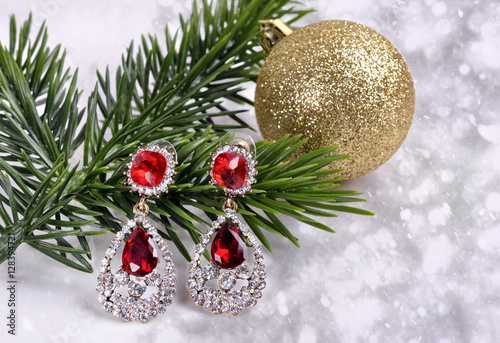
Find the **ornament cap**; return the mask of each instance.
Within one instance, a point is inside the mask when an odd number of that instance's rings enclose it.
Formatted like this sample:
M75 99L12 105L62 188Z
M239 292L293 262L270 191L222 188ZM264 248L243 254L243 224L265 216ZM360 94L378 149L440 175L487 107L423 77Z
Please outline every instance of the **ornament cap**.
M289 26L280 19L270 19L268 20L260 20L259 25L261 37L258 38L258 41L268 55L271 51L273 47L277 44L285 37L291 34L293 31Z

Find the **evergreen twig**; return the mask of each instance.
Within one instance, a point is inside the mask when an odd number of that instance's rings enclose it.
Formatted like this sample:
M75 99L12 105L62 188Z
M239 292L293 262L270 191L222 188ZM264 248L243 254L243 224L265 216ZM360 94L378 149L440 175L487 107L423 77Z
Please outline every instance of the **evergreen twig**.
M168 194L151 201L151 217L165 227L161 234L175 243L182 255L190 259L178 230L185 230L195 243L203 226L209 226L219 213L224 196L208 183L208 157L227 130L250 128L241 117L244 111L228 111L228 103L253 103L240 94L245 82L255 81L265 56L257 47L256 38L259 19L286 16L293 22L311 11L294 9L295 2L288 0L267 1L263 0L202 1L202 10L195 0L189 20L180 19L180 31L172 35L167 26L163 40L151 35L143 37L138 47L130 45L113 79L109 70L97 74L98 83L88 100L87 111L78 108L80 93L76 87L77 74L64 67L65 53L60 46L47 48L47 31L44 24L33 41L30 37L31 15L18 32L15 18L11 17L9 46L0 45L0 193L0 263L6 259L9 236L16 247L23 243L72 268L92 273L90 248L86 237L120 229L121 223L113 211L131 217L133 205L140 199L122 184L129 156L139 145L166 138L176 147L179 160L175 182ZM310 216L336 217L335 211L371 215L368 211L339 204L363 201L357 192L336 189L340 180L334 176L337 171L323 170L329 163L347 156L333 155L335 148L324 148L291 161L286 159L305 142L298 137L286 136L275 142L257 142L258 180L253 192L238 200L240 213L264 246L271 250L265 231L285 237L298 247L298 238L280 221L278 214L286 215L323 230L334 231ZM70 161L77 151L84 154L79 164L71 165ZM217 117L227 117L222 125L213 120ZM82 230L89 226L98 230Z

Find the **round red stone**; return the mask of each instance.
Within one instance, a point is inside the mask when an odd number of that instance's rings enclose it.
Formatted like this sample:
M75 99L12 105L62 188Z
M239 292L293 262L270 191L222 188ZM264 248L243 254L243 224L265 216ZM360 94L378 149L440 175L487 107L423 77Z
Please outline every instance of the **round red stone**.
M246 245L241 233L235 225L231 221L227 221L222 226L215 237L211 247L211 256L214 263L224 269L232 269L237 267L245 261L246 255Z
M221 186L233 190L239 189L246 183L248 176L248 170L247 161L241 156L232 152L219 153L215 159L212 171L212 174L216 182Z
M146 232L141 227L137 227L129 237L124 248L122 256L122 269L132 275L139 277L145 276L153 271L157 265L158 261L158 255L152 240Z
M131 169L130 178L138 185L148 187L153 187L159 185L163 181L167 168L167 163L165 158L161 153L150 151L142 151L134 158Z

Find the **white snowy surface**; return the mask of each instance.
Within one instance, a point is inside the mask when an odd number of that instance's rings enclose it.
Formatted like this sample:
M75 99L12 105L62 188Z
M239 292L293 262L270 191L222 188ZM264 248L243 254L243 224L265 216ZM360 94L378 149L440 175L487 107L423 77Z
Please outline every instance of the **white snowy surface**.
M319 342L439 342L500 342L500 191L499 187L500 157L500 3L496 1L440 1L310 0L305 3L319 10L302 20L301 25L328 19L346 19L364 24L383 34L398 47L408 62L415 81L417 103L414 122L406 141L396 155L382 167L368 175L344 184L343 188L364 191L369 202L362 206L377 213L375 217L344 215L327 221L338 233L329 234L288 219L283 220L299 239L303 248L297 249L284 238L268 235L275 252L265 256L268 267L268 285L259 304L236 318L212 315L192 303L185 288L187 262L174 250L179 279L177 296L167 313L146 324L123 323L101 309L95 290L96 276L71 270L26 247L17 251L18 305L18 335L14 338L6 334L6 267L0 267L0 342L290 342L310 343ZM79 86L87 96L96 81L95 69L116 68L131 39L138 41L142 33L162 34L165 23L176 26L178 13L189 14L191 1L69 1L65 0L13 1L1 0L0 5L0 38L4 45L8 37L8 15L14 13L20 23L33 10L35 27L47 18L51 46L60 43L67 48L69 66L79 69ZM91 239L96 267L111 238L111 234Z

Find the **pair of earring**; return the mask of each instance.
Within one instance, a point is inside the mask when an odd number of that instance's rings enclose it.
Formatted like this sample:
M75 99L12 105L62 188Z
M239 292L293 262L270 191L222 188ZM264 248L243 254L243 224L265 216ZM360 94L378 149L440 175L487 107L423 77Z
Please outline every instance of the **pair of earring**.
M139 149L128 165L129 169L126 173L128 177L127 184L143 198L133 208L134 218L127 222L111 241L110 246L106 251L99 270L97 290L100 302L104 310L125 321L139 320L144 323L164 312L171 303L176 292L177 277L171 253L166 243L157 230L147 218L149 210L146 199L153 195L159 196L168 192L168 186L172 184L177 162L177 155L175 149L169 142L164 141L151 143L144 149ZM256 181L256 162L254 158L255 147L249 136L244 138L233 138L211 154L211 184L222 187L228 197L222 205L223 213L200 238L189 264L187 285L189 293L195 304L204 307L214 314L228 313L234 316L249 307L255 306L266 285L266 275L261 246L249 228L236 216L237 206L235 197L249 192ZM125 239L126 241L122 254L122 262L115 272L110 264ZM210 245L211 260L203 265L202 256ZM238 290L234 290L238 280L242 280L245 285ZM246 253L251 248L252 254ZM209 286L216 283L216 287Z

